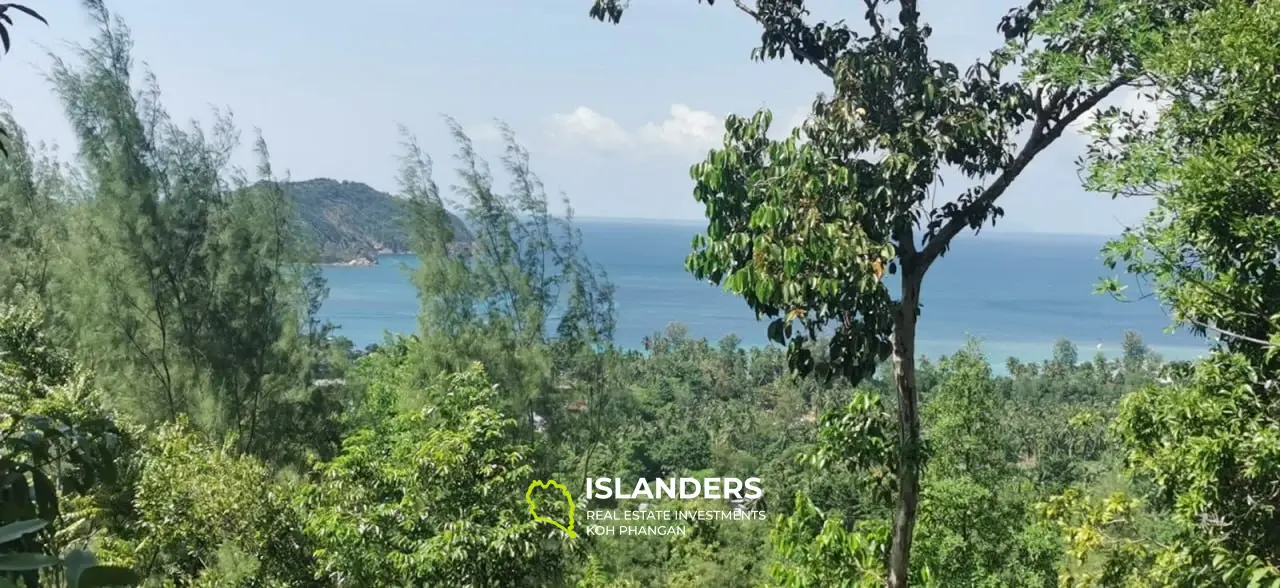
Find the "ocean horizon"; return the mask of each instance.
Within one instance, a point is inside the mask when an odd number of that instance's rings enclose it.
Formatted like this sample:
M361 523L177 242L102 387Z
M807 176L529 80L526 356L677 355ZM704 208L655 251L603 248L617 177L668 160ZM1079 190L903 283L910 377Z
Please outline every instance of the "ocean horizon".
M1110 236L985 232L981 235L961 234L924 279L917 348L919 354L930 358L955 353L970 337L978 339L992 366L1000 370L1008 356L1027 362L1051 358L1054 342L1064 337L1076 344L1082 361L1099 352L1117 358L1125 330L1138 332L1150 348L1168 360L1188 360L1205 354L1208 342L1185 332L1165 333L1171 321L1154 299L1124 302L1092 292L1098 279L1112 275L1101 262L1100 249ZM717 341L731 334L739 337L744 348L771 345L766 336L768 317L758 321L745 302L716 286L697 280L683 268L693 236L706 228L702 221L577 218L586 255L603 269L616 288L617 320L614 342L622 348L640 349L644 337L664 330L669 323L683 323L693 337ZM322 268L330 290L319 316L338 325L337 333L362 347L383 341L385 332L407 334L417 331L418 299L407 272L417 265L413 255L382 255L377 266Z

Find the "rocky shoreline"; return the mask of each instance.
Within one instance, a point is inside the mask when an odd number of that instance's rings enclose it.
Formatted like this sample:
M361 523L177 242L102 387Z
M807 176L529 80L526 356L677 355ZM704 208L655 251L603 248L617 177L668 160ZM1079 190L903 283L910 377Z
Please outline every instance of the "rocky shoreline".
M410 251L399 251L386 248L379 248L373 255L362 254L345 261L330 261L318 263L320 267L375 267L379 265L379 257L383 255L410 255ZM449 245L448 250L451 255L465 255L471 251L472 244L468 242L456 242Z
M362 256L343 262L330 262L317 264L322 267L375 267L379 265L378 259L375 257L372 258L368 257Z

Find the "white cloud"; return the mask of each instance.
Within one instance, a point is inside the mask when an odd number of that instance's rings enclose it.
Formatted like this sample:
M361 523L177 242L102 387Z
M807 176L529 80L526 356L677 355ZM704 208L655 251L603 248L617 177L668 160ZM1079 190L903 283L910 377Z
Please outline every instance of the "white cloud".
M639 135L643 141L660 146L669 150L682 153L696 152L702 153L722 143L724 132L724 119L709 112L697 110L683 104L675 104L670 107L669 117L658 123L647 123L639 130Z
M590 147L608 149L617 149L631 146L634 142L629 133L620 125L612 119L584 106L579 106L573 112L566 114L553 114L551 118L552 135L557 139L567 142L585 144Z
M704 155L707 151L722 144L724 132L724 117L683 104L673 104L663 120L646 123L632 130L627 129L613 119L585 106L580 106L569 113L553 114L550 118L550 134L563 144L581 148L614 150L629 149L639 152L662 153L684 157ZM794 109L788 118L777 117L771 135L781 139L803 124L810 114L810 108L806 106Z

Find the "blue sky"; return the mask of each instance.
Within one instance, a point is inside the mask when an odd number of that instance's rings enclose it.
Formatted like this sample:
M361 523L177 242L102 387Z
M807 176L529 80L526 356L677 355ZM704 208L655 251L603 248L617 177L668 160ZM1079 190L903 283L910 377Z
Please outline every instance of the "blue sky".
M156 73L167 108L176 119L208 119L212 107L230 107L242 129L262 128L277 170L299 180L320 176L359 181L393 192L399 148L398 123L408 126L438 163L437 181L448 186L453 148L441 118L445 113L461 121L484 151L496 156L492 119L504 119L532 153L534 167L552 192L565 191L580 217L698 220L703 210L692 198L688 168L720 140L722 116L768 107L782 126L799 123L816 94L829 88L823 76L796 62L752 63L748 54L759 38L758 27L724 0L712 8L692 0L636 0L619 27L588 19L589 0L362 1L230 0L215 3L107 0L112 11L125 19L135 36L135 60ZM1004 198L1006 230L1059 233L1113 233L1142 217L1148 202L1115 200L1079 189L1075 161L1084 149L1085 139L1071 134L1041 156ZM72 150L71 134L42 74L48 65L45 49L65 54L68 43L86 42L93 32L77 1L27 0L51 21L50 28L22 18L13 30L14 50L0 61L4 98L32 137L61 144L64 154ZM995 25L1015 0L923 1L920 9L935 29L933 54L967 64L998 42ZM860 19L859 3L831 0L816 3L819 16Z

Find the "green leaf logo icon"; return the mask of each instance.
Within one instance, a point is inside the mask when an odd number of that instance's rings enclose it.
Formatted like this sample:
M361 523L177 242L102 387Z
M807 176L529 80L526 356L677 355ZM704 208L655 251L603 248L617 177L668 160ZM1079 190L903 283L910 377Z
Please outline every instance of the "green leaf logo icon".
M535 521L549 523L564 531L572 538L576 538L577 534L573 531L574 525L574 504L571 494L565 486L553 480L535 480L529 486L526 492L526 501L529 507L529 511ZM559 521L549 517L539 515L537 502L533 496L534 490L539 488L554 488L559 490L567 504L567 524L563 524Z

